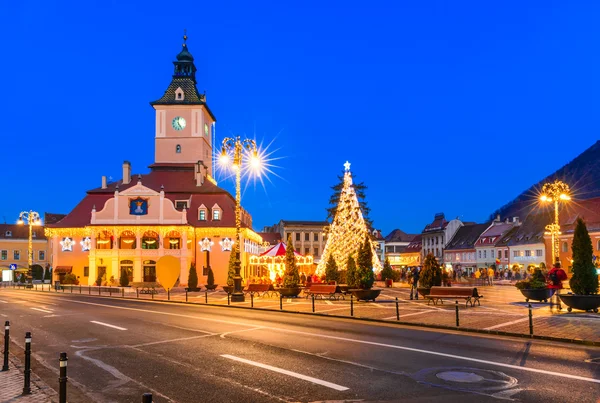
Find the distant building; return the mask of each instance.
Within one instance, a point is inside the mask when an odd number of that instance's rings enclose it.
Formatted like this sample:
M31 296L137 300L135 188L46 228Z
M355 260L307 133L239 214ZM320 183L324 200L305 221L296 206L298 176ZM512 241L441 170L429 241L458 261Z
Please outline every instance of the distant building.
M384 259L388 258L393 266L401 266L400 259L401 253L405 252L406 247L415 239L416 235L414 234L409 234L399 229L395 229L391 232L385 238L385 248Z
M287 243L288 234L291 234L294 248L300 254L313 256L314 263L319 263L326 241L326 229L330 224L326 221L302 221L280 220L280 222L272 226L263 228L263 233L278 233L283 240Z
M12 274L9 270L10 265L14 264L19 268L28 268L28 251L29 229L27 225L7 224L0 224L0 272L3 272L3 281L12 281ZM49 261L48 250L48 243L44 233L44 227L32 227L32 258L32 264L41 266L44 270Z
M477 268L484 268L489 267L493 264L496 265L496 247L502 239L517 223L500 221L499 216L492 223L487 230L484 231L479 237L475 244ZM505 249L504 245L499 248Z
M546 224L552 219L551 215L546 213L542 213L534 215L529 215L521 224L517 216L513 218L514 228L507 233L496 247L496 262L498 269L513 268L516 264L522 271L531 268L539 267L541 263L545 263L546 258L545 254L544 233Z
M394 255L389 256L390 262L393 268L404 268L422 266L422 256L421 251L422 245L421 241L422 237L420 234L414 236L413 240L409 244L405 246L401 246L399 252L394 252Z
M385 259L385 244L386 240L385 239L382 235L381 230L375 229L374 229L370 231L372 235L374 240L377 244L376 251L378 253L380 262L384 263Z
M435 214L434 219L431 223L426 225L422 232L422 256L423 258L430 253L433 254L441 265L445 265L443 252L446 245L452 238L458 229L463 225L462 221L457 218L450 221L446 221L444 213Z
M481 234L489 228L491 224L487 223L485 224L467 224L459 228L448 245L446 245L444 252L444 260L447 266L450 265L453 271L471 274L477 266L477 262L475 245Z

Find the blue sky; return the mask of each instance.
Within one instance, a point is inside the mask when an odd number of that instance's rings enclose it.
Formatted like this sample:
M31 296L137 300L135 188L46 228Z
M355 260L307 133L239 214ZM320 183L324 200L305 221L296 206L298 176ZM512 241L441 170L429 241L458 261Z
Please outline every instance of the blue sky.
M208 102L217 119L217 138L239 133L273 145L280 166L266 187L247 188L242 203L252 213L256 229L284 220L324 220L331 189L346 160L351 161L353 173L368 186L367 196L375 226L386 234L396 227L408 232L419 232L437 212L471 221L484 221L492 211L578 155L599 138L600 2L520 1L423 1L415 2L232 2L96 1L84 2L0 1L1 160L0 221L13 222L22 209L66 213L78 203L88 189L99 186L101 174L120 179L122 160L131 160L134 172L146 172L154 153L154 113L148 102L160 98L170 81L174 57L180 51L183 28L189 32L188 46L196 60L199 90L207 92ZM131 144L126 150L114 146L125 139ZM219 184L231 191L234 183L227 179Z

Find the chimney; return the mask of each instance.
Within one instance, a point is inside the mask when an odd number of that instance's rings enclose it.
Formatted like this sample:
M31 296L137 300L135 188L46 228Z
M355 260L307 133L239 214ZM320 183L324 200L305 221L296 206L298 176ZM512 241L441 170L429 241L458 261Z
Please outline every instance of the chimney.
M199 160L197 163L196 170L195 174L196 186L200 186L203 184L207 174L207 168L204 164L202 160Z
M519 224L519 217L513 217L513 223Z
M496 217L495 221L500 222L501 220L500 221L500 216L499 213Z
M131 181L131 163L128 161L124 161L123 164L123 184L129 184Z
M106 176L102 176L102 184L101 188L103 189L107 189L107 178Z

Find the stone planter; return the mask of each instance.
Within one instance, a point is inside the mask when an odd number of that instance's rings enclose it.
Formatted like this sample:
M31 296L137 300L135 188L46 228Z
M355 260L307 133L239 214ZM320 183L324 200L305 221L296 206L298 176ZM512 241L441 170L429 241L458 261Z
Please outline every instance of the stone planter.
M218 287L218 284L215 284L211 285L205 285L206 289L209 290L213 291L214 290Z
M420 295L424 297L430 294L431 289L429 288L422 287L418 287L417 290Z
M521 292L526 299L526 302L529 302L530 300L547 302L555 293L556 289L550 288L541 288L539 289L520 289Z
M358 301L362 300L365 301L375 301L375 300L380 294L382 290L378 289L352 289L350 290L349 290L356 299Z
M570 312L575 309L586 311L592 310L593 312L597 313L600 306L600 295L587 295L565 294L559 294L560 299L564 304L568 306L567 311Z
M298 297L302 290L303 289L299 287L295 287L285 288L283 287L278 289L279 293L280 293L281 297L287 298Z
M235 286L222 286L223 289L226 293L231 294L233 293L234 287Z
M346 284L342 284L338 286L340 290L340 292L346 295L350 292L349 291L350 287Z

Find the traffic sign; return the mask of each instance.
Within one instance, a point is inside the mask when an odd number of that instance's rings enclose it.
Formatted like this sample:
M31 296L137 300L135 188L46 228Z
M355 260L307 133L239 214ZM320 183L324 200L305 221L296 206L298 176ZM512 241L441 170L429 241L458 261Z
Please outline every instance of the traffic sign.
M10 270L16 270L17 268L17 264L10 264L9 267Z

